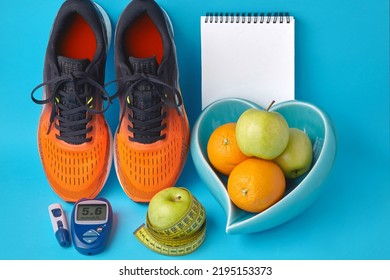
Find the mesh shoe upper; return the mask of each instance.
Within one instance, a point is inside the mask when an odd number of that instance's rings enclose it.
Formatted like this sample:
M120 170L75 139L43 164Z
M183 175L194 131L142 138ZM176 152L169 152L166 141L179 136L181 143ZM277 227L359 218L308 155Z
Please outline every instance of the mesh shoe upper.
M103 86L105 65L108 46L108 42L106 24L99 9L90 0L67 0L61 7L54 21L46 52L44 68L44 82L33 90L32 97L36 103L44 105L39 122L38 133L38 146L44 170L50 184L56 193L66 201L76 201L82 197L93 198L100 192L107 178L111 162L110 149L111 135L103 114L108 105L104 106L104 100L109 98ZM34 93L39 87L43 87L43 96L41 100L35 98Z
M178 73L175 48L172 31L168 17L154 1L146 0L133 0L124 10L118 22L115 37L115 61L117 88L121 108L120 119L115 138L115 164L119 180L125 192L135 201L146 202L150 200L155 193L167 187L174 186L183 168L188 151L189 137L189 127L178 83Z

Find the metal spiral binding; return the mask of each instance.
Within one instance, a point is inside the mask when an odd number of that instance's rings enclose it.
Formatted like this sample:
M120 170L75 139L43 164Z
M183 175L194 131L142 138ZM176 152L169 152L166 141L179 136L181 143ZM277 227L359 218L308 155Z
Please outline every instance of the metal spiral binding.
M271 12L266 13L262 12L263 13L244 13L246 12L240 13L225 13L219 12L221 13L206 13L205 23L249 23L247 24L255 23L253 24L260 23L282 23L287 22L285 23L290 23L290 17L288 12L281 12L269 13Z

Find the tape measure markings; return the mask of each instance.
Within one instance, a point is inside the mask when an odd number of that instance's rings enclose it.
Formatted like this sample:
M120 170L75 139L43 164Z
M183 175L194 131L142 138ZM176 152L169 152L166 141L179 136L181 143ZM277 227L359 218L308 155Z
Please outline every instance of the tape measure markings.
M188 254L196 250L203 242L205 238L206 228L206 222L197 233L190 237L186 239L172 241L164 240L159 239L152 235L149 230L144 224L139 227L134 233L138 240L147 247L156 252L161 254L170 255L183 255Z
M194 196L190 194L191 196L191 204L185 215L176 223L163 229L157 229L151 225L147 215L146 220L146 224L143 224L133 232L134 234L141 243L150 249L158 253L166 255L183 255L191 253L199 247L204 241L206 233L206 214L204 208Z
M174 224L169 227L162 229L157 229L151 225L149 221L148 216L146 218L147 222L147 226L149 230L162 238L167 237L171 239L177 238L181 238L197 230L204 222L206 217L204 208L203 207L196 198L192 196L192 201L191 205L181 220Z

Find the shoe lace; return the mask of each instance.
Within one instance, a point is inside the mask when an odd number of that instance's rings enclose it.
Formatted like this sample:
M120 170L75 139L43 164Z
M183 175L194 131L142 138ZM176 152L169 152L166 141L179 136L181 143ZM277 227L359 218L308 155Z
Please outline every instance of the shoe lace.
M80 144L91 141L92 137L86 137L86 134L92 130L93 126L86 127L92 118L92 114L102 114L108 109L110 102L101 110L93 109L93 100L95 94L91 93L93 88L102 94L102 99L110 101L110 97L102 85L97 82L85 72L81 71L74 71L68 74L61 73L61 75L38 85L32 90L31 95L32 101L40 105L53 103L49 127L47 133L49 133L53 123L55 127L60 133L56 134L56 138L72 144ZM53 85L52 94L46 99L42 100L35 98L34 94L40 87ZM57 118L58 123L54 123Z
M176 109L178 114L181 115L179 108L182 104L182 98L180 92L174 87L164 82L157 76L150 74L139 73L132 75L128 75L116 80L107 83L106 86L115 82L119 82L120 86L116 93L111 97L113 99L124 93L123 98L124 102L126 102L127 108L130 110L127 115L128 119L132 122L133 126L128 125L128 130L133 133L133 137L129 136L129 140L133 142L137 142L145 144L152 143L166 138L166 134L162 134L162 131L166 128L166 124L162 122L167 117L167 112L162 112L161 108L165 104ZM160 100L155 104L147 108L140 108L134 105L134 98L135 92L143 91L145 87L152 90ZM118 132L126 112L126 110L122 110L118 128ZM155 113L158 112L157 116L150 117L151 113Z

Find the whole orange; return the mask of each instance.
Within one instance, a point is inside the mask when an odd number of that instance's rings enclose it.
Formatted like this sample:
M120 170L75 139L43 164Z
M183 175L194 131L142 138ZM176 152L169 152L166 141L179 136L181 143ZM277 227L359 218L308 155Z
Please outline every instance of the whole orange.
M229 196L233 203L240 209L250 212L258 213L268 208L281 199L284 194L286 185L285 177L281 168L272 161L259 158L249 158L235 167L228 178L227 188Z
M209 160L211 164L216 170L225 175L229 175L232 170L240 163L248 158L240 150L237 143L236 138L235 127L236 129L236 123L232 122L218 126L212 133L209 138L207 148L207 152Z

